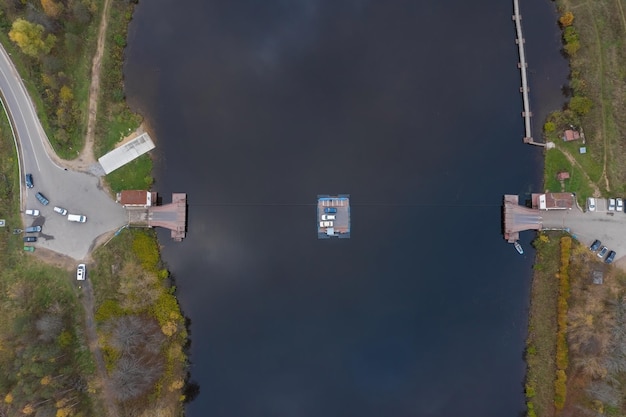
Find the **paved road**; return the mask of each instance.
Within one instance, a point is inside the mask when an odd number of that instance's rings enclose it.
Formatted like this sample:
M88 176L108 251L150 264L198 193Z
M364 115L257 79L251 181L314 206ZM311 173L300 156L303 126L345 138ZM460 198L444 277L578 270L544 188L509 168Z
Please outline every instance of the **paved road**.
M99 179L91 174L66 170L53 162L48 153L51 149L48 139L40 123L22 80L4 48L0 45L0 90L3 102L10 116L20 152L22 187L21 209L34 208L41 210L40 218L24 217L26 225L42 225L43 229L35 245L81 260L85 258L97 237L109 231L116 230L127 222L126 210L113 201L106 192L101 189ZM53 212L53 206L65 207L70 213L88 216L85 224L70 222L63 216ZM24 173L32 173L35 187L28 190L24 184ZM38 191L44 194L51 201L48 206L41 205L34 196Z
M578 240L584 244L589 245L596 239L601 240L603 245L607 246L611 250L616 251L616 260L626 256L626 213L622 212L610 212L602 210L600 211L583 213L579 208L575 207L570 210L554 210L541 212L543 220L543 228L569 228L571 234L575 235ZM598 204L598 209L606 206Z

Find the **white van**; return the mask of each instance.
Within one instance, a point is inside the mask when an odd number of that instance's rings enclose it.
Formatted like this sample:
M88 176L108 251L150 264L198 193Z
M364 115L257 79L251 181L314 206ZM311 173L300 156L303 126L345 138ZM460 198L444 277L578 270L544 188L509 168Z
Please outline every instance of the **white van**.
M86 216L82 215L72 214L68 214L67 218L69 221L76 222L85 223L86 221Z

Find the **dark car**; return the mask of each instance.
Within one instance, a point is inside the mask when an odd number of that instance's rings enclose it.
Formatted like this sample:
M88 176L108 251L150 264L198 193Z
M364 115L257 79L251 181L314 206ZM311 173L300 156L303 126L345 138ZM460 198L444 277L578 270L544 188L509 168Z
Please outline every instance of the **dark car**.
M27 233L33 233L40 232L42 231L42 227L40 226L32 226L24 229L24 232Z
M45 206L49 204L49 200L42 194L39 191L36 195L36 197L41 204Z
M590 250L595 252L596 251L598 250L602 242L596 239L589 248Z
M24 237L23 240L25 242L35 242L37 241L37 237L31 236L26 236L28 237Z
M26 174L25 177L25 181L27 188L33 188L34 186L32 174Z
M325 207L324 209L324 213L337 213L337 209L333 207Z
M603 246L600 250L597 255L599 258L603 258L606 254L608 252L608 248L605 246Z
M605 263L610 264L612 263L615 257L616 253L615 251L610 251L608 255L605 260Z

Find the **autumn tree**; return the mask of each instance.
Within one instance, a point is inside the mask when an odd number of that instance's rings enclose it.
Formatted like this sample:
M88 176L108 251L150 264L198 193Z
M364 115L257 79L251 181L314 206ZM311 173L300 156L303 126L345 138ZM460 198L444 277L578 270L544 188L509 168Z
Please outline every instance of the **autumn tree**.
M69 86L65 85L63 85L60 90L59 93L59 99L60 99L62 103L66 104L71 102L74 98L72 90Z
M593 102L589 98L582 96L575 96L571 98L569 104L569 108L574 112L580 116L586 115L591 109Z
M27 55L34 57L49 53L56 41L56 37L51 34L44 36L44 27L40 25L32 23L24 19L18 18L13 22L12 27L9 33L9 38L18 45L23 52Z
M574 19L574 16L572 12L566 12L559 18L559 22L563 28L573 25L572 24Z
M564 48L567 53L571 56L575 55L580 48L580 43L578 35L574 27L566 27L563 33L563 38L565 43Z
M60 16L63 11L63 4L57 3L53 0L41 0L41 4L46 15L52 18L56 19Z

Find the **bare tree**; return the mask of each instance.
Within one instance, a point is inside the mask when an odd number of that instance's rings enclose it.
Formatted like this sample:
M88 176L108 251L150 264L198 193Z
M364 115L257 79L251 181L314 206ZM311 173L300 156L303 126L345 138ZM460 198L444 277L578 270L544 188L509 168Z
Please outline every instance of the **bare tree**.
M114 388L114 394L118 400L123 401L130 400L148 392L148 391L161 375L163 370L163 364L155 357L141 356L128 354L121 357L117 364L115 369L111 375L111 381Z
M128 353L139 349L148 351L155 354L159 352L162 344L165 339L156 321L152 318L133 315L131 316L126 316L112 320L109 325L111 334L110 342L111 346L123 353Z
M615 407L619 406L621 402L621 395L620 390L609 384L604 381L595 381L590 384L586 391L593 398L605 404Z
M63 329L63 321L61 317L57 315L50 314L46 314L37 319L35 325L39 335L38 337L40 341L46 342L50 342L56 339Z

